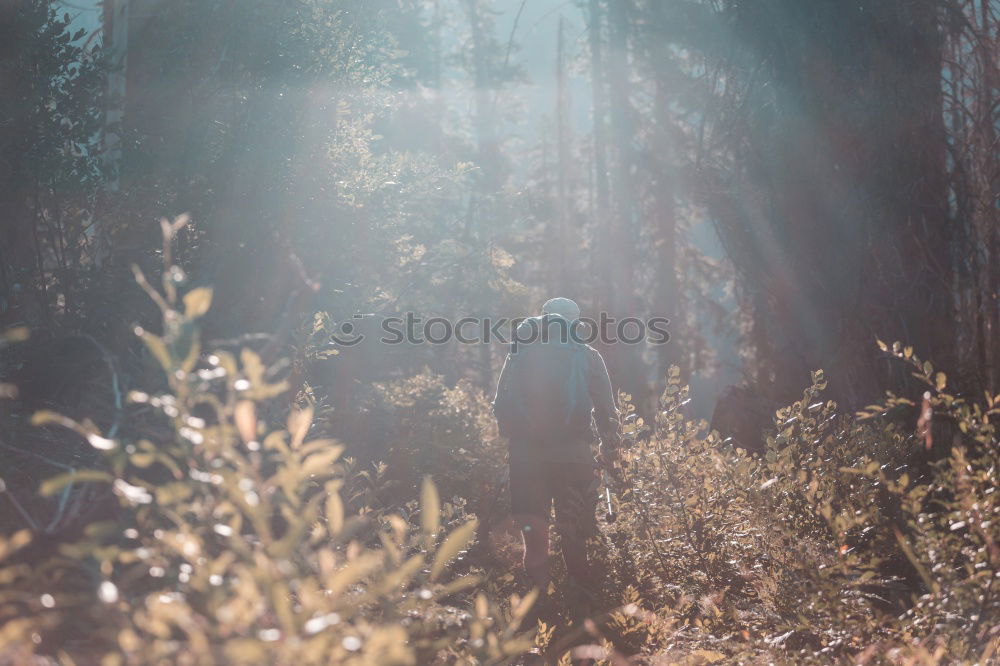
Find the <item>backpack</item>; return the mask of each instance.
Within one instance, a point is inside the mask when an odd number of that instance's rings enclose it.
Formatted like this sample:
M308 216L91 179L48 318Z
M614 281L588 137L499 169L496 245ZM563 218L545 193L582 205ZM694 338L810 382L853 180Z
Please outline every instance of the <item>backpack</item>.
M560 329L565 323L553 322L554 314L527 319L518 326L519 339L527 339L531 325L538 334L533 341L526 343L517 342L512 347L504 374L510 373L499 389L494 405L494 412L502 435L511 438L541 440L589 435L591 431L591 404L587 383L588 354L586 345L573 340L571 336L560 336ZM543 326L549 326L552 321L548 340L542 339L540 335Z

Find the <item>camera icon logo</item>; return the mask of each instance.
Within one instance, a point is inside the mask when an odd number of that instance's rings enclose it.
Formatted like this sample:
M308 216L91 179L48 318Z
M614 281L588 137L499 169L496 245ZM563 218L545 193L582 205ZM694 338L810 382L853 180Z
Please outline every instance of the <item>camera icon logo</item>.
M338 326L337 330L330 334L331 341L342 346L350 347L362 342L365 338L364 334L357 332L357 328L350 320L341 322ZM351 319L362 319L364 315L354 314Z

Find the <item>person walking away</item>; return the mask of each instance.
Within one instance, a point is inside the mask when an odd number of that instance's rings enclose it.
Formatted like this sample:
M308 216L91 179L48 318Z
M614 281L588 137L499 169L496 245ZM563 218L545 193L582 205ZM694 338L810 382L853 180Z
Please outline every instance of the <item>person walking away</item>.
M591 575L586 553L586 541L596 534L596 505L598 500L595 461L609 467L617 457L619 448L618 416L609 375L601 354L589 345L581 343L571 333L581 314L578 305L568 298L554 298L544 303L541 315L522 321L499 377L493 408L501 436L509 440L509 486L512 518L521 530L524 545L523 566L530 581L545 595L549 585L549 519L553 504L563 557L571 580L584 589ZM599 437L600 453L595 460L592 446Z

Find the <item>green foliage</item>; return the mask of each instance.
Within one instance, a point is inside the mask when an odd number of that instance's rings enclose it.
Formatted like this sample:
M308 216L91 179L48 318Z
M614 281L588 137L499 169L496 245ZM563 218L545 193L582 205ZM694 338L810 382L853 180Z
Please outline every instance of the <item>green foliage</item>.
M258 415L283 389L253 351L200 353L197 319L209 309L210 290L190 290L181 298L171 283L169 266L161 291L138 279L163 312L163 335L137 330L166 377L169 390L161 393L130 392L129 399L158 413L161 425L149 439L104 439L94 428L51 413L36 414L37 424L56 422L77 431L106 454L106 467L52 479L41 490L53 494L67 483L109 483L122 508L117 520L94 524L51 560L85 582L70 590L58 579L38 580L47 564L1 568L6 591L0 605L2 617L19 619L4 626L3 649L32 647L31 635L46 647L61 649L79 663L89 663L102 653L101 663L302 663L423 664L441 660L468 663L502 663L530 647L530 639L516 634L485 596L467 597L480 577L458 562L474 541L477 523L446 502L442 507L433 482L423 484L420 528L397 513L365 504L373 477L356 473L335 441L311 438L312 410L293 408L285 424L270 423ZM0 563L29 539L23 531L2 540ZM88 629L86 647L73 647L73 640L61 634L82 620Z
M464 508L493 494L478 485L502 464L484 399L466 386L451 388L431 373L379 386L381 408L393 412L393 438L402 443L387 466L359 472L336 441L313 435L313 408L294 407L280 418L274 404L287 388L255 352L201 352L198 322L214 300L206 287L180 294L169 269L158 289L136 275L163 313L162 334L137 330L164 374L166 391L128 396L158 415L149 437L104 437L94 424L47 412L36 413L34 423L67 426L104 455L105 466L50 478L39 490L50 496L73 484L108 485L122 508L116 520L89 524L82 536L35 561L28 532L9 533L0 540L0 639L8 656L23 658L37 649L79 662L126 663L510 663L531 648L562 664L574 653L617 659L630 652L687 664L758 661L814 663L884 659L892 663L988 662L996 650L1000 608L991 586L1000 572L996 488L998 396L986 396L986 407L947 392L947 378L906 348L884 346L928 386L920 418L953 422L956 435L948 458L926 468L915 463L914 438L886 417L913 403L893 394L851 420L821 398L827 379L817 370L800 400L777 411L766 451L760 458L726 446L715 433L682 415L689 391L672 367L653 426L644 423L623 394L623 436L631 442L616 472L615 521L601 525L608 574L600 599L587 605L592 621L518 629L536 597L511 595L512 576L483 571L472 552L478 523ZM561 593L556 604L581 603ZM588 633L594 645L573 648ZM580 617L570 605L559 617ZM180 227L164 226L168 239Z
M836 414L836 405L818 399L826 381L819 371L801 400L775 413L776 432L762 460L720 446L715 433L705 434L703 424L687 422L679 412L688 392L675 374L670 375L653 436L636 442L624 457L617 521L606 528L618 585L633 581L638 587L616 597L633 613L616 615L614 622L624 641L647 652L709 660L789 660L797 663L887 657L893 663L941 663L952 660L985 663L997 648L996 627L1000 626L1000 606L991 593L992 581L1000 572L999 532L991 516L1000 511L993 493L998 462L995 428L988 419L997 412L997 398L987 397L988 410L944 392L946 380L911 354L896 353L916 368L915 375L930 386L929 404L975 440L973 450L959 445L925 477L917 478L912 440L890 422L853 421ZM886 406L872 406L877 414L907 401L891 395ZM635 621L636 612L649 614L647 623ZM713 658L704 655L705 645L712 645Z
M311 363L343 361L328 341L338 322L358 312L415 311L442 315L523 314L530 283L589 295L592 309L613 304L675 316L682 362L694 369L711 363L699 310L736 318L715 305L730 270L692 247L705 202L739 274L739 290L753 316L754 373L787 387L817 358L835 358L794 403L775 413L774 431L761 458L733 449L683 414L689 395L674 367L651 425L626 404L623 436L632 441L614 485L618 522L601 526L610 574L598 604L578 605L557 568L557 623L539 624L533 646L565 664L574 639L590 636L590 655L613 662L628 651L666 662L991 661L998 645L997 418L1000 396L962 394L909 347L881 345L928 390L922 399L895 394L849 418L823 395L862 395L883 379L864 340L873 325L899 326L937 356L956 348L948 303L960 297L979 377L990 376L992 226L987 152L996 123L960 112L940 133L941 58L949 60L947 107L993 109L989 41L975 34L974 1L944 11L926 3L586 2L592 45L594 135L574 136L567 72L580 67L559 38L555 117L536 146L510 84L521 77L513 28L505 44L491 3L406 0L319 0L164 3L129 36L130 97L120 110L105 92L121 81L100 48L85 46L50 0L25 0L1 19L0 76L9 92L0 103L0 204L10 220L0 243L0 315L44 335L79 326L91 332L112 408L93 414L78 385L62 407L33 413L38 440L22 437L28 419L3 407L4 448L16 457L0 483L5 514L37 530L8 530L0 539L0 660L26 662L37 649L68 663L474 663L511 661L533 642L519 627L537 596L512 596L516 575L496 556L484 572L477 535L503 514L504 453L485 396L495 360L489 347L439 347L431 360L366 368L358 353L339 404L325 404ZM359 465L363 435L341 444L326 435L354 410L385 426L383 447ZM276 330L266 350L281 349L298 329L291 372L264 351L204 339ZM162 250L145 232L149 210L194 213L165 223ZM646 391L638 367L608 356L619 382ZM103 134L121 148L120 186L96 144ZM125 286L131 262L149 302L132 308ZM963 33L969 44L945 57L946 32ZM56 380L72 385L76 374L56 355ZM64 510L94 501L103 521ZM0 337L5 352L25 337L20 327ZM158 282L145 277L162 256L166 270ZM918 410L917 437L899 421ZM5 373L0 400L20 392ZM25 488L37 486L38 499L25 511ZM976 252L942 252L956 241ZM705 201L683 197L693 182Z
M102 201L101 185L112 175L113 167L104 157L100 141L103 131L116 132L116 126L104 115L109 98L106 79L111 66L99 44L85 39L84 30L70 31L72 19L61 6L48 0L27 0L6 6L0 25L0 80L4 81L5 94L0 102L0 153L4 154L0 178L0 203L7 217L0 238L0 287L5 301L0 313L7 322L20 321L36 325L63 314L71 321L80 314L75 301L60 304L55 295L80 288L87 272L82 261L94 248L93 219Z
M445 497L461 498L472 503L471 510L480 515L493 508L483 505L498 494L493 492L502 479L506 453L506 444L499 438L488 399L467 380L460 381L453 387L449 387L442 376L425 371L407 379L377 384L371 409L375 419L386 422L388 440L392 444L385 456L390 476L408 493L425 475L432 475Z

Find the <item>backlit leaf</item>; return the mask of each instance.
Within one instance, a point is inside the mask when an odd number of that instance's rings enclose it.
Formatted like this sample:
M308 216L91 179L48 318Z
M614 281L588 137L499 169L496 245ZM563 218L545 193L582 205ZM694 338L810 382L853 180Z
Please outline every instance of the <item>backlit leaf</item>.
M431 579L435 580L444 570L459 554L463 549L467 548L474 538L478 521L473 519L453 531L445 540L435 555L431 570Z
M438 532L440 525L440 502L437 490L433 482L429 477L425 477L422 483L421 492L421 525L425 534L433 536Z
M198 287L190 291L182 298L185 306L185 316L193 319L201 316L208 312L211 305L213 290L208 287Z
M64 473L48 479L41 484L39 488L39 493L44 496L48 497L53 495L60 491L68 485L73 483L94 482L110 482L114 480L113 476L104 471L92 470L80 470L73 472Z
M297 449L302 443L312 423L313 415L313 408L310 406L302 409L293 408L289 414L287 427L291 437L291 441L290 445L293 450Z

